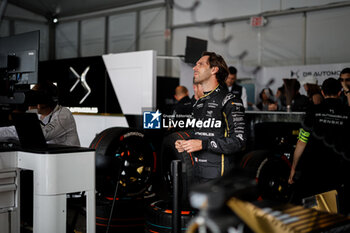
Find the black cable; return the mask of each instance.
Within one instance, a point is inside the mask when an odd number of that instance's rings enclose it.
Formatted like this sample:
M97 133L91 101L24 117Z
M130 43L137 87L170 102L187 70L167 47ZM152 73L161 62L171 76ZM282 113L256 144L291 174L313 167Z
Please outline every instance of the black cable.
M121 169L123 165L123 161L122 159L119 169L119 173L117 178L117 182L115 190L112 204L110 213L107 226L106 233L110 232L109 231L109 229L112 217L115 204L116 198L117 193L120 180L121 170Z
M177 10L186 11L190 11L192 12L197 9L200 4L200 1L199 0L195 0L191 6L189 7L185 7L181 6L176 3L174 3L176 2L172 0L170 1L169 1L171 6L174 6L172 7L179 9Z

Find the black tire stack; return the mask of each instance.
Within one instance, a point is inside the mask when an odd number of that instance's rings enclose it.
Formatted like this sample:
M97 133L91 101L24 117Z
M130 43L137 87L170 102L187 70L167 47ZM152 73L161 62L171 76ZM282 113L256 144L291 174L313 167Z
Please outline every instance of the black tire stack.
M258 186L259 194L260 199L277 201L286 202L289 200L291 193L288 183L289 176L291 164L287 157L278 153L278 154L268 150L255 150L257 151L252 151L245 155L241 160L240 167L248 171L251 178L255 178Z
M156 233L169 233L173 232L172 223L172 192L173 186L171 176L171 160L180 160L182 163L182 168L180 189L181 197L181 228L180 226L181 232L186 232L188 224L195 214L197 212L189 206L188 196L189 188L193 181L193 173L194 159L193 155L186 152L179 153L174 146L177 140L186 140L190 138L189 132L184 131L178 131L170 134L165 137L162 144L160 161L161 167L161 176L164 183L165 195L163 195L164 200L158 200L152 203L147 207L146 214L146 219L145 232Z
M172 206L170 202L162 200L158 200L150 204L146 212L146 219L145 232L154 233L173 233L172 222ZM193 217L197 212L190 208L184 208L181 212L181 232L186 233L188 224Z
M105 233L108 227L110 232L143 232L145 221L144 215L146 206L148 206L150 202L154 201L154 193L150 192L151 186L151 181L156 171L156 153L152 145L146 138L142 131L129 128L122 128L114 127L105 130L98 134L92 142L90 148L96 149L96 188L97 192L96 205L96 232Z

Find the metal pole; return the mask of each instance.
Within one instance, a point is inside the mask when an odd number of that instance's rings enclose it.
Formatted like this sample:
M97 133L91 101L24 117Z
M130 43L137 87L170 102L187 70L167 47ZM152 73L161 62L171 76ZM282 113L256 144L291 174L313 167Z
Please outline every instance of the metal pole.
M3 0L2 2L1 0L0 7L0 24L1 26L1 22L3 17L5 13L5 11L7 4L7 0Z
M181 231L181 209L180 205L181 201L180 191L181 179L181 171L182 173L181 165L181 161L179 160L174 160L171 162L171 166L173 185L173 202L172 223L172 233L180 233Z

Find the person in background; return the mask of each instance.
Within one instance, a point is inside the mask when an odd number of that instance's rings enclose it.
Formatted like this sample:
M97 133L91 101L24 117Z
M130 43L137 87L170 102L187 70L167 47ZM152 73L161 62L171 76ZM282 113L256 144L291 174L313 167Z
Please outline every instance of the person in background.
M259 96L261 100L256 106L259 110L263 111L267 111L274 110L273 108L272 110L272 105L276 104L275 103L275 101L273 99L273 93L271 89L269 88L265 88L260 92Z
M345 68L341 71L339 79L341 83L343 89L340 97L343 103L346 105L350 106L350 68Z
M33 106L29 108L28 112L37 112L38 116L41 121L42 130L47 143L52 144L58 144L70 146L80 146L79 138L77 132L75 121L72 114L68 108L58 105L58 90L56 86L52 82L47 81L36 84L31 90L35 91L42 96L42 103L38 104L34 107ZM0 127L0 138L5 139L18 139L18 135L14 126L10 126L6 127Z
M178 115L176 114L185 115L191 115L192 113L192 103L190 98L189 97L188 89L184 86L177 86L175 90L175 94L174 97L177 101L177 102L174 107L173 115Z
M202 85L194 82L193 80L193 86L194 94L191 99L192 103L192 105L195 104L195 103L198 99L204 95Z
M300 94L299 89L300 91L300 83L298 80L294 79L284 79L284 91L286 99L287 111L289 111L288 106L288 104L290 104L290 110L293 111L297 111L302 112L307 110L310 105L310 102L307 96ZM288 103L289 99L290 103Z
M247 95L246 88L237 84L237 70L235 67L231 66L228 69L229 73L225 81L228 91L233 94L235 98L241 98L243 102L244 107L246 110L248 106L247 99Z
M218 54L211 52L204 52L193 68L194 72L195 82L202 85L204 95L200 97L193 107L193 117L196 122L213 122L210 126L206 126L199 124L194 125L193 131L190 139L186 140L176 140L175 147L179 153L186 152L194 155L194 177L195 183L204 183L226 174L232 167L233 155L242 150L245 144L246 137L245 132L244 107L241 98L235 98L233 94L227 92L226 88L220 85L225 80L228 75L227 65L223 58Z
M340 190L345 183L345 189L349 190L348 183L349 176L350 152L349 142L350 114L349 107L342 104L339 98L341 91L341 85L339 81L333 78L327 78L322 85L322 93L325 99L321 104L311 106L308 110L303 121L294 153L292 165L288 182L291 184L295 181L296 185L296 196L303 198L334 189ZM296 169L301 170L301 175L299 180L294 180ZM349 208L349 201L348 204L347 208Z
M311 103L315 105L319 104L322 102L323 98L320 87L317 84L317 79L312 75L308 75L310 76L307 76L300 82L301 84L304 88Z

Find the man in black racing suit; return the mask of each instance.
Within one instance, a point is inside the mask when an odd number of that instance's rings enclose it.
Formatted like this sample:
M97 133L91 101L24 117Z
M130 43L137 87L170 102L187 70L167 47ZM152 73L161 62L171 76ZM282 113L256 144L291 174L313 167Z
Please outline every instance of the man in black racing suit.
M190 126L194 128L190 140L177 140L174 144L179 153L185 151L192 154L194 152L194 158L195 162L194 169L195 183L203 183L209 181L222 175L232 167L232 154L242 150L246 140L245 135L244 107L241 99L236 99L232 94L227 92L220 84L223 83L228 74L226 63L221 56L210 52L204 52L202 56L194 68L194 74L195 82L202 85L204 92L204 96L197 100L193 107L193 114L192 125Z

